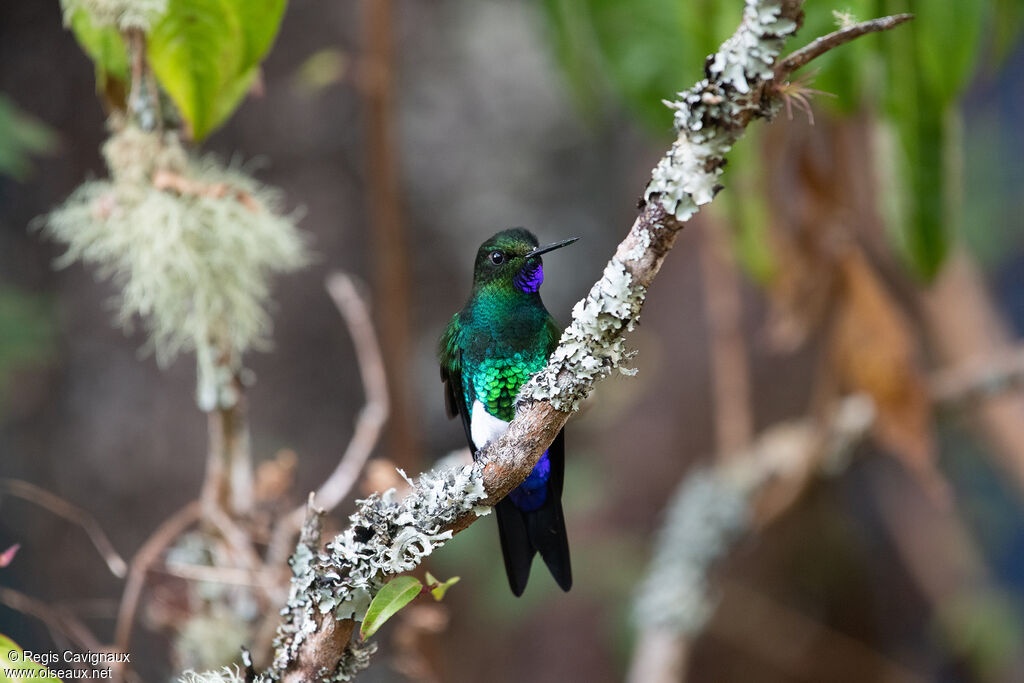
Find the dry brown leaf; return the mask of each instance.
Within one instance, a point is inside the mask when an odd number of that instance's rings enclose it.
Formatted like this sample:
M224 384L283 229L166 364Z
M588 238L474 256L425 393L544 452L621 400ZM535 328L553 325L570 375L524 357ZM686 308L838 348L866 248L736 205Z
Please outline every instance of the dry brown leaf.
M841 284L829 345L832 370L844 391L865 393L873 399L877 413L873 434L880 444L893 452L935 500L948 499L948 486L936 466L931 409L925 378L918 364L918 349L909 324L859 249L852 248L838 261Z

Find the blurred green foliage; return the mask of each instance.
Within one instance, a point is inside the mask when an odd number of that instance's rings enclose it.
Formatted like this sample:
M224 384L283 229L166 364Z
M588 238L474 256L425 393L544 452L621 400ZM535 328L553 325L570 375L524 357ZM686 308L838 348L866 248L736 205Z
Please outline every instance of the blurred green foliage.
M5 175L16 180L23 180L31 171L30 155L48 153L56 147L56 137L51 129L21 111L6 95L0 94L0 170L0 175Z
M866 36L825 55L814 63L813 88L836 95L814 102L840 116L857 111L874 111L893 128L898 144L889 146L882 164L894 166L899 178L885 189L902 195L886 199L894 242L914 273L927 280L935 275L949 249L950 240L961 213L957 122L958 100L973 75L983 52L997 59L1015 42L1024 19L1021 0L845 0L834 3L808 2L805 21L799 35L802 44L836 29L837 24L904 12L915 13L916 20L884 34ZM608 96L618 100L656 135L670 135L671 113L660 102L702 76L704 61L735 28L744 4L739 0L634 0L628 4L609 0L541 0L556 53L578 98L588 109ZM755 276L765 277L771 267L761 214L737 205L737 196L749 201L750 194L731 193L729 213L741 220L736 242L740 259ZM996 38L991 44L981 39L988 34Z
M120 32L114 26L102 26L93 21L88 11L83 8L77 8L66 17L67 24L71 29L80 45L94 63L97 90L104 91L110 78L125 82L128 78L128 52Z
M12 372L19 367L44 363L53 355L54 324L50 305L46 298L0 284L0 398L5 392Z
M31 679L45 679L61 683L61 679L52 674L46 667L38 664L31 660L26 659L22 648L5 635L0 634L0 660L3 668L0 668L0 683L7 683L18 678ZM14 674L9 677L7 672Z
M168 0L166 9L147 33L147 58L160 85L168 94L189 126L194 140L201 140L227 120L256 80L260 63L268 52L277 34L287 0ZM68 22L78 41L96 65L97 85L102 90L108 78L128 79L129 58L125 39L115 26L98 24L86 9L77 9L69 17Z

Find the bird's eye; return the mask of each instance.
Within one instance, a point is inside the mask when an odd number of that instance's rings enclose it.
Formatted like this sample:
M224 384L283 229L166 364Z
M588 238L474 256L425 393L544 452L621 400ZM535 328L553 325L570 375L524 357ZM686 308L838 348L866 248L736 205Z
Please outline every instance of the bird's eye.
M499 251L492 251L489 256L490 260L494 265L499 265L505 262L505 256L503 252Z

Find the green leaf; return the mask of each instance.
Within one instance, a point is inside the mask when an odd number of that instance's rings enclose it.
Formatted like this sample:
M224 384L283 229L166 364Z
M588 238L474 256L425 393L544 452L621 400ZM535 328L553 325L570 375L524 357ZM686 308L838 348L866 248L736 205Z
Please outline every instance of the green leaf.
M949 102L967 86L977 61L984 18L988 11L988 3L963 0L944 2L932 0L918 0L912 4L915 20L909 24L910 33L915 36L919 65L928 87L944 102Z
M227 0L239 17L244 47L242 61L242 70L248 70L260 63L272 45L280 25L286 5L286 0Z
M69 18L68 22L76 40L94 63L98 90L104 90L109 77L127 82L129 67L128 51L121 33L114 26L96 26L87 10L81 8L74 11Z
M423 586L419 579L409 576L400 576L392 580L381 589L371 602L360 629L360 637L364 639L373 635L387 620L417 597L421 593Z
M24 651L7 636L0 634L0 683L22 679L31 680L45 680L61 682L61 680L52 675L46 667L25 658ZM22 672L21 676L9 675L14 672Z
M226 120L237 107L257 75L259 64L269 49L278 30L285 6L285 0L169 0L167 11L149 34L148 57L155 74L189 125L194 139L201 140Z
M431 586L430 591L435 601L441 601L449 588L460 580L460 576L455 576L442 583L428 571L426 574L427 585Z
M1008 54L1015 44L1016 40L1024 26L1024 4L1019 0L993 0L993 17L992 22L993 26L995 50L997 61L1002 61Z
M23 180L31 172L30 156L52 152L56 145L56 136L50 128L20 110L7 96L0 94L0 139L0 175L6 175L16 180ZM0 347L2 347L2 337L0 337Z

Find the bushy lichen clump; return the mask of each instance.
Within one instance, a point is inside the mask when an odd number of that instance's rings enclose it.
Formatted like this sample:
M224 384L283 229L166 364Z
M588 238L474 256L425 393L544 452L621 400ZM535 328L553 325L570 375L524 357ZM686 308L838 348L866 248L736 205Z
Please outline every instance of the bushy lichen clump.
M239 667L224 667L220 670L216 671L212 671L198 672L190 670L184 672L178 679L178 683L246 683L246 679Z
M111 137L103 149L112 178L85 183L46 219L46 232L68 247L58 263L65 265L79 260L97 267L101 277L110 278L121 288L119 322L126 326L138 316L150 331L150 343L160 362L166 362L182 351L196 351L199 370L198 404L205 410L234 403L230 375L237 371L243 352L267 344L271 324L267 311L271 274L293 270L307 262L307 251L291 216L280 214L280 193L262 185L238 167L224 167L211 157L192 158L174 138L128 126Z
M633 285L633 278L621 261L613 258L607 265L602 276L584 299L574 305L571 325L563 332L558 346L545 369L532 377L520 392L520 399L548 400L558 411L573 412L588 394L595 382L609 375L617 368L625 374L632 374L636 371L621 366L632 355L625 347L624 333L632 330L642 305L646 289Z
M411 493L400 501L394 501L394 489L358 502L358 511L350 516L348 529L329 543L323 553L317 552L318 540L301 543L291 561L293 576L288 604L284 612L289 617L276 642L275 669L280 672L293 660L303 640L316 630L316 615L331 615L336 619L362 620L372 598L391 576L413 569L428 555L452 537L452 531L446 528L465 513L488 514L491 508L478 505L486 496L480 463L425 474L414 483ZM337 673L328 671L331 680L346 680L365 665L371 653L367 646L351 646Z
M146 31L166 12L167 0L61 0L66 22L70 22L72 14L81 10L86 12L98 26L110 26L122 30L139 29Z
M768 0L747 0L742 26L709 60L707 71L709 76L689 90L679 93L677 101L665 103L676 111L674 120L678 136L670 151L657 165L645 193L646 201L657 200L680 221L689 220L701 205L709 203L719 189L718 181L726 154L744 129L736 123L740 117L751 114L770 115L773 103L763 101L759 92L760 86L773 77L772 66L782 50L786 38L797 30L796 22L781 16L781 2Z

